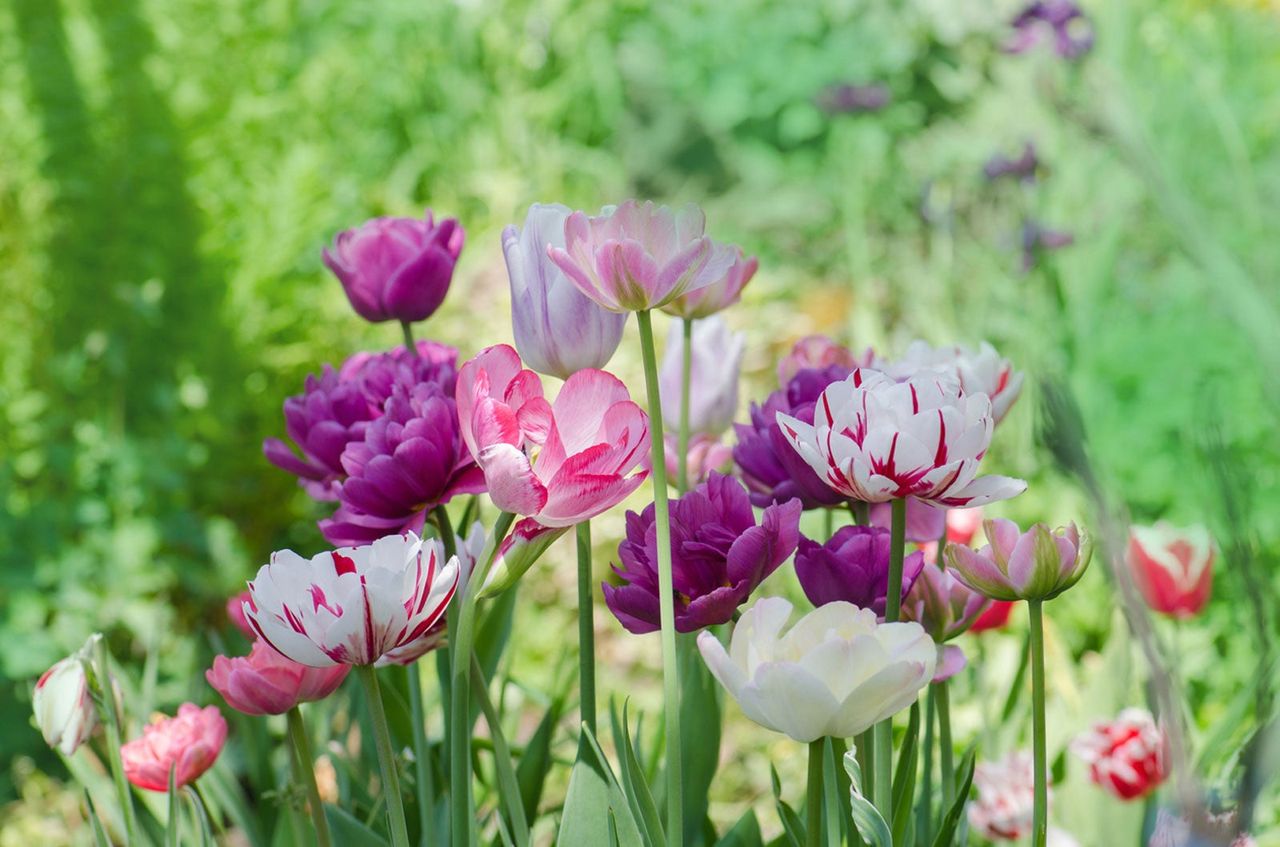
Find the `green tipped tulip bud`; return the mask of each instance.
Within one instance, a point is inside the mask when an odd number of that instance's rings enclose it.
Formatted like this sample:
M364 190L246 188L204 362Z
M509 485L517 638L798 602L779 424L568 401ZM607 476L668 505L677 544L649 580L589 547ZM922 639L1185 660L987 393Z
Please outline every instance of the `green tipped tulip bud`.
M990 543L977 551L958 545L948 545L945 554L948 565L959 580L975 591L996 600L1046 600L1054 598L1078 582L1086 570L1092 555L1092 539L1073 524L1052 531L1045 523L1036 523L1023 533L1015 522L1007 520L986 520L983 526Z

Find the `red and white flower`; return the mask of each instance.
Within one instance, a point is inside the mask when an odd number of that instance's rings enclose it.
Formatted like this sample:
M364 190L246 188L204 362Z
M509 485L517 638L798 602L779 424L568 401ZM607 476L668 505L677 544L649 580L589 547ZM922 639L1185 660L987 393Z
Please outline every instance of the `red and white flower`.
M966 394L984 393L990 398L994 423L1000 423L1020 394L1025 376L1022 372L1015 371L1010 360L1001 357L991 344L984 341L976 351L964 345L933 347L924 341L918 340L910 344L902 357L893 361L876 360L871 366L898 380L904 380L929 373L945 375L957 381Z
M1202 526L1179 528L1161 520L1153 526L1135 526L1131 528L1127 559L1136 583L1150 607L1157 612L1179 618L1188 618L1200 613L1211 595L1213 568L1216 552L1214 543L1207 529Z
M417 648L421 640L436 637L432 630L454 595L460 576L457 556L445 561L442 543L437 540L421 540L412 532L383 538L367 546L341 548L306 559L288 550L275 553L250 584L251 599L242 609L258 635L279 652L297 663L324 668L335 664L370 665Z
M1123 801L1145 797L1157 788L1167 776L1167 739L1149 711L1138 708L1129 708L1122 711L1114 721L1096 723L1091 730L1076 737L1071 746L1072 751L1088 765L1092 781Z
M32 703L36 722L47 744L68 757L90 738L98 723L98 716L86 675L85 664L96 641L102 635L94 634L80 651L56 663L41 675L34 688Z
M832 384L818 398L812 426L783 413L777 415L780 430L803 460L835 491L860 501L875 502L911 497L945 507L974 506L1019 495L1027 488L1024 481L998 476L976 478L981 460L989 445L994 425L989 398L983 394L965 394L956 381L937 373L897 382L876 370L857 369L846 379Z
M1030 834L1033 823L1034 783L1032 757L1028 752L1013 752L1000 760L981 762L976 765L972 782L978 795L968 806L969 827L985 838L991 840L1018 840Z
M553 405L544 400L539 376L523 367L517 352L508 345L497 345L483 351L461 367L457 383L457 406L463 437L484 474L491 500L502 510L530 517L547 527L568 527L587 520L616 505L645 481L650 434L647 414L631 400L625 385L610 373L595 369L583 369L568 377Z

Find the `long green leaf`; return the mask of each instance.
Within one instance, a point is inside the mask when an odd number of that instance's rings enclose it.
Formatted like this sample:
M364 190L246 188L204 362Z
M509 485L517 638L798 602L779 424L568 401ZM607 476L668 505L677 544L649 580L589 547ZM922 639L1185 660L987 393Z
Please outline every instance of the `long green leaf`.
M554 732L564 710L564 697L557 696L551 702L525 747L516 770L516 777L525 814L528 820L536 820L538 808L547 777L551 770L552 757L551 748Z
M95 847L111 847L111 842L107 835L104 827L98 815L89 792L85 789L84 796L87 813L94 839Z
M971 747L962 760L957 777L957 788L953 804L944 817L938 833L933 842L933 847L952 847L956 830L967 803L973 777L975 764L975 752Z
M682 788L684 815L684 830L682 844L688 847L703 843L702 836L707 813L709 791L719 762L722 716L720 687L699 655L691 635L682 635L680 643L681 675L680 727L683 755Z
M639 825L646 844L658 847L667 844L661 817L635 752L629 730L628 702L624 701L621 718L619 719L615 703L610 703L610 717L615 746L621 758L621 781L633 815Z
M851 786L851 809L853 822L863 841L870 847L893 847L892 837L889 827L880 813L871 801L863 795L863 779L860 766L857 760L855 748L846 753L844 759L844 767L850 778Z
M611 821L616 825L619 847L644 847L638 826L632 816L624 793L588 727L583 723L577 759L571 771L557 842L567 847L610 843Z
M893 816L892 827L893 843L899 847L910 847L909 831L912 819L912 806L918 762L917 748L920 723L920 715L919 702L911 705L908 729L899 753L898 763L893 784Z
M360 847L390 847L384 837L337 805L325 803L324 809L332 834L333 844L338 845L360 845Z
M510 819L510 828L517 847L526 847L529 843L529 830L511 754L502 729L499 716L490 698L478 661L473 656L471 674L472 690L485 718L493 745L493 755L499 786L499 792Z
M806 829L804 823L794 809L783 800L781 794L781 783L775 768L771 764L771 780L775 803L788 843L794 847L798 847L805 842Z
M835 760L835 739L826 738L823 750L823 819L825 827L825 842L828 847L840 847L844 842L844 834L848 826L848 820L839 814L842 808L840 799Z
M715 843L714 847L763 847L763 838L754 810L748 809L728 831Z

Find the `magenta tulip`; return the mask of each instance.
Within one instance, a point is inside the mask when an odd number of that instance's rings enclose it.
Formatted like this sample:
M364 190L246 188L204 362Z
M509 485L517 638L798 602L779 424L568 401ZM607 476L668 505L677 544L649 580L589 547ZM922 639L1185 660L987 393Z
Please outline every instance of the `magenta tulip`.
M206 679L213 688L218 691L232 708L249 715L272 715L283 714L301 703L324 699L337 689L349 672L349 665L337 665L325 668L308 667L288 659L262 640L256 640L249 655L237 657L215 656L212 668L205 672Z

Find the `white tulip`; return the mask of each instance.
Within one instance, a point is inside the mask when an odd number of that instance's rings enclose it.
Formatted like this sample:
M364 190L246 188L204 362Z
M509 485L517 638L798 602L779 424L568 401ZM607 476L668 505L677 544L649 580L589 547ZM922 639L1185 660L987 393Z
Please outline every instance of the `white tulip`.
M33 709L36 721L46 742L69 757L89 739L99 720L86 675L85 664L96 639L102 636L94 634L81 651L58 662L45 672L36 683L33 695Z
M936 644L917 623L878 623L875 612L844 602L827 603L799 619L787 633L781 632L791 616L792 604L783 598L763 598L744 614L734 628L728 652L710 631L700 633L697 644L711 671L753 721L805 743L824 737L850 738L909 706L934 675L937 652Z

